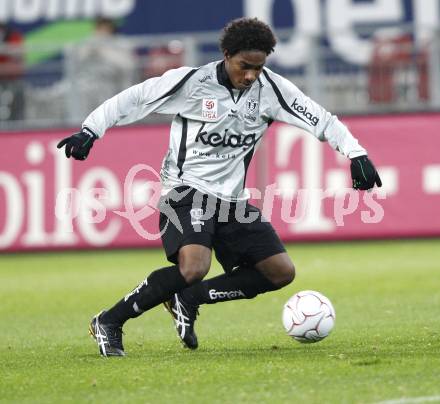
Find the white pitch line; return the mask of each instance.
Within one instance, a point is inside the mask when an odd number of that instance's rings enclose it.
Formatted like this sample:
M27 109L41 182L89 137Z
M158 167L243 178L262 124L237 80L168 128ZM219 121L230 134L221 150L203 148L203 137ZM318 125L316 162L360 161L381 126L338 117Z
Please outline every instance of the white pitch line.
M413 397L394 399L383 401L377 402L374 404L415 404L433 402L440 402L440 394L435 396Z

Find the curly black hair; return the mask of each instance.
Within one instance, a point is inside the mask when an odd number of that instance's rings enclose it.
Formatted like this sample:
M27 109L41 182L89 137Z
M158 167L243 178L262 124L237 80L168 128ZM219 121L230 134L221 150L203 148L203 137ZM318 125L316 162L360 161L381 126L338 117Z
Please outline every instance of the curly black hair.
M275 36L269 26L256 18L240 18L232 21L225 26L220 41L220 48L224 54L225 51L229 56L233 56L241 51L248 51L252 50L263 51L268 55L273 52L276 42Z

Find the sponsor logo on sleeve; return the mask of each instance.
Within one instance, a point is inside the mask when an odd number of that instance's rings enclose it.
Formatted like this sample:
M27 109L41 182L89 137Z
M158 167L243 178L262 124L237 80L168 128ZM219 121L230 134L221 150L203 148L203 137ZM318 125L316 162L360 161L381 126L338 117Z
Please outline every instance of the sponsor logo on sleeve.
M208 74L209 75L206 75L200 79L199 80L200 83L204 83L209 80L212 80L212 75Z
M291 106L297 112L305 117L313 126L317 126L318 122L319 122L319 118L311 113L312 112L308 111L307 107L299 104L297 99L296 97Z

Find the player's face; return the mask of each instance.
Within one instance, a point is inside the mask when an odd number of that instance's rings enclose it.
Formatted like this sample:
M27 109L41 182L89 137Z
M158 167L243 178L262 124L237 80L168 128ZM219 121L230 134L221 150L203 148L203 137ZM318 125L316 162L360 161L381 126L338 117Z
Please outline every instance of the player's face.
M266 53L261 51L242 51L232 56L225 53L225 68L233 87L240 90L243 90L250 87L260 74L266 61Z

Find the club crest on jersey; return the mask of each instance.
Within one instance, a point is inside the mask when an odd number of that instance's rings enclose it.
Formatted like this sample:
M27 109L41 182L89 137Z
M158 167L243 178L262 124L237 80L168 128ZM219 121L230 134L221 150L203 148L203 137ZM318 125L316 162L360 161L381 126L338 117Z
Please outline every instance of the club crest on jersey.
M202 101L202 118L213 121L217 119L218 113L218 103L217 99L213 98L205 99L205 97Z
M257 109L258 105L258 101L252 98L249 98L246 102L247 113L249 114L253 114Z

